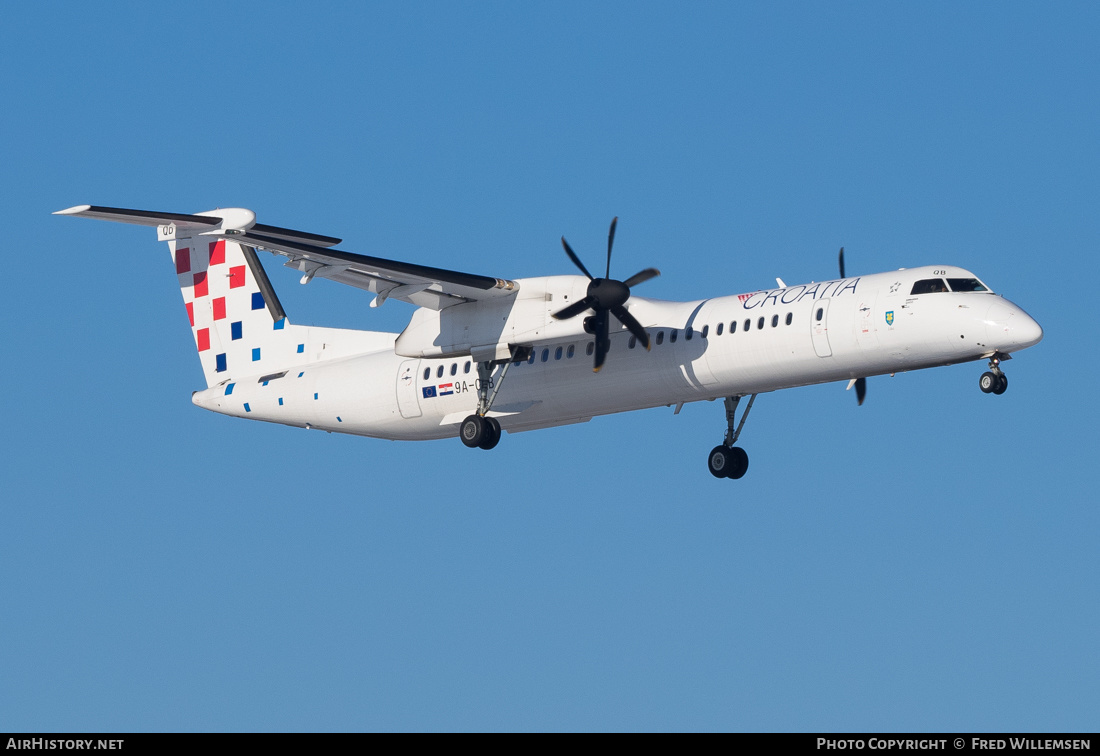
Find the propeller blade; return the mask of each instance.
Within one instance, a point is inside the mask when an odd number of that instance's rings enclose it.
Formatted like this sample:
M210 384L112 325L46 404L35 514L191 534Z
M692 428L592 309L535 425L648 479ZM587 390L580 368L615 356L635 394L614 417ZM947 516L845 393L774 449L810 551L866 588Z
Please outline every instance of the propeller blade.
M595 341L595 351L594 372L599 372L604 363L606 355L609 350L610 343L608 334L609 330L609 321L608 310L604 309L596 310L594 325Z
M660 275L660 271L654 268L647 268L624 281L624 284L629 290L635 286Z
M607 264L606 269L605 278L610 278L610 264L612 248L616 230L618 217L615 216L610 225L608 243Z
M855 387L857 399L857 406L861 406L866 396L866 378L858 378L855 383Z
M613 307L611 311L620 322L627 327L634 336L649 350L650 346L649 335L633 315L623 306Z
M575 265L591 280L594 279L568 244L563 236L561 240L564 250Z
M588 297L586 297L566 307L551 315L555 319L562 320L569 319L589 309L590 305Z
M844 248L841 246L838 258L840 278L843 279L846 277L845 273Z

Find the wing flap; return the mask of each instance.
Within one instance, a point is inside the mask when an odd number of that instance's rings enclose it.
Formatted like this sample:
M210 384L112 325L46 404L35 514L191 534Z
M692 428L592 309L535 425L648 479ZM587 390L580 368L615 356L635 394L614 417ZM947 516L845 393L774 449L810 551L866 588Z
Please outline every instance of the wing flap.
M255 227L244 234L233 237L238 241L288 258L286 265L304 272L303 283L319 276L379 294L383 299L392 298L437 310L462 302L515 295L520 286L511 281L337 250L303 242L256 233ZM402 287L408 287L403 293L396 290Z

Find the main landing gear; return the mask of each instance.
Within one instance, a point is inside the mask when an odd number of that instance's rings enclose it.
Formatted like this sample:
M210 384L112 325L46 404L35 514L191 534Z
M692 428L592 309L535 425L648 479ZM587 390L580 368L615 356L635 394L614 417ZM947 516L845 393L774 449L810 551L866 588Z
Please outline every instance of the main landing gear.
M510 367L514 361L527 358L530 354L530 348L513 348L511 357L506 361L481 361L477 362L478 378L477 385L478 403L476 412L464 419L459 428L459 435L463 444L471 448L492 449L499 443L502 431L499 423L495 418L487 416ZM492 376L493 369L502 364L503 368L499 377L494 383Z
M724 401L727 421L727 429L723 444L712 449L708 457L708 467L712 475L718 478L740 479L748 470L748 455L741 447L734 447L757 395L752 394L739 423L735 426L736 410L742 396L726 397Z
M1007 390L1008 384L1007 376L1001 371L1000 366L1001 361L997 354L989 359L990 371L985 372L980 376L979 383L980 390L984 393L991 393L997 395L1003 394Z

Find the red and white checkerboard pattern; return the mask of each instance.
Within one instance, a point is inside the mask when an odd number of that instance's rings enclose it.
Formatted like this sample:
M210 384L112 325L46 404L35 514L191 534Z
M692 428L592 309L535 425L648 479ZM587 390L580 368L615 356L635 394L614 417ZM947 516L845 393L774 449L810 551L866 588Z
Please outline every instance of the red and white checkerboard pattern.
M274 320L265 303L239 244L227 240L210 241L201 237L175 239L169 243L188 318L208 385L213 386L229 379L268 372L302 362L305 356L297 347L304 342L304 330Z

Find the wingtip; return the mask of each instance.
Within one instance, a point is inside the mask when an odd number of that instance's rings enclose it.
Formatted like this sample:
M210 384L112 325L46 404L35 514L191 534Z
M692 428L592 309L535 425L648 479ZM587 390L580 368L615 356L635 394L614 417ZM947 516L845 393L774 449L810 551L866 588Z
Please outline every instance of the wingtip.
M86 211L90 209L91 205L80 205L53 212L54 215L75 215Z

